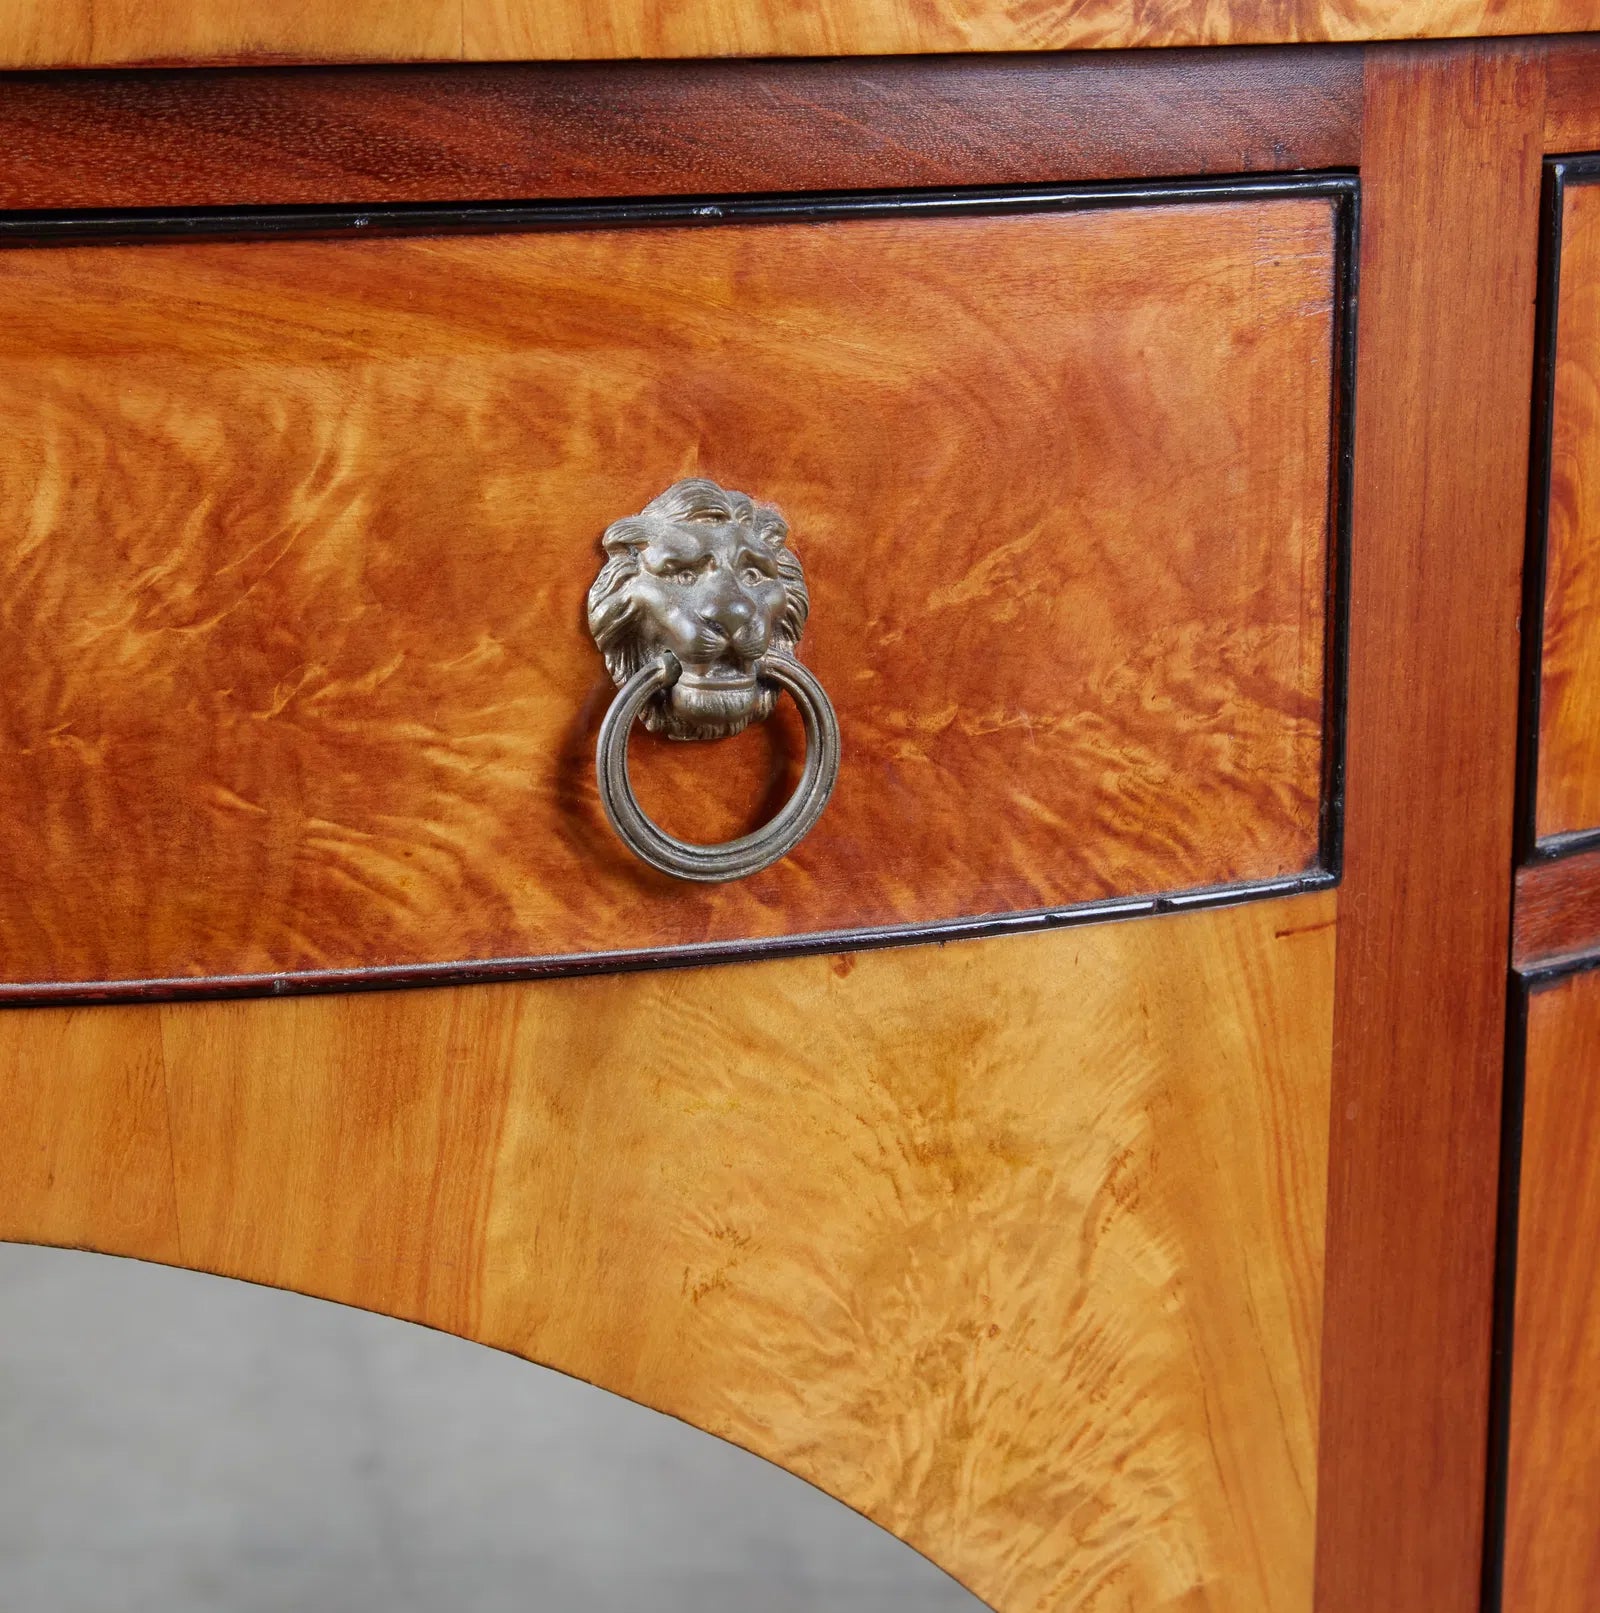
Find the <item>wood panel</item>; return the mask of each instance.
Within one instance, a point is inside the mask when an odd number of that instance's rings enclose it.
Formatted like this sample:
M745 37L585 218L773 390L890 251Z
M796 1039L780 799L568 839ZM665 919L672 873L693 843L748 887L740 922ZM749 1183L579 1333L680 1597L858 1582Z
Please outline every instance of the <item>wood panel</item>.
M1319 863L1335 204L1314 196L1018 216L861 219L802 226L27 249L0 255L0 597L9 666L0 733L0 921L9 983L262 973L663 946L919 921L1294 874ZM845 737L844 775L822 824L791 859L732 887L690 889L635 862L602 821L592 780L595 731L612 692L581 616L603 527L695 472L774 500L790 516L814 603L802 653L834 696ZM712 747L635 741L644 804L691 838L727 838L786 786L797 747L792 719Z
M1572 956L1600 949L1600 851L1592 850L1524 866L1517 870L1513 964L1524 969L1555 958Z
M1540 837L1600 827L1600 545L1600 487L1592 470L1600 455L1600 191L1593 184L1570 183L1563 190L1553 384L1550 409L1550 450L1542 662L1540 678L1535 826Z
M1564 1613L1590 1605L1600 1578L1600 974L1587 971L1531 993L1528 1008L1524 1087L1505 1555L1502 1613Z
M455 201L1013 184L1355 166L1359 153L1361 73L1358 51L1337 49L1103 53L1075 56L452 67L107 72L8 76L0 94L0 205L21 209Z
M1579 31L1600 26L1595 0L1261 0L867 0L467 0L420 0L405 6L370 0L332 7L296 0L253 5L217 0L14 0L0 26L0 66L42 67L167 61L541 59L770 55L805 56L1267 43Z
M333 998L13 1012L0 1016L0 1237L76 1244L275 1283L424 1322L548 1363L696 1423L800 1472L925 1551L1004 1613L1047 1608L1309 1613L1335 897L1324 894L1007 940L681 972Z
M1600 98L1594 93L1595 75L1600 68L1600 39L1582 36L1547 40L1547 84L1544 150L1556 155L1600 148Z
M1534 46L1375 51L1368 56L1352 555L1346 857L1338 956L1317 1613L1478 1613L1483 1527L1519 670L1519 632L1543 116L1542 57Z

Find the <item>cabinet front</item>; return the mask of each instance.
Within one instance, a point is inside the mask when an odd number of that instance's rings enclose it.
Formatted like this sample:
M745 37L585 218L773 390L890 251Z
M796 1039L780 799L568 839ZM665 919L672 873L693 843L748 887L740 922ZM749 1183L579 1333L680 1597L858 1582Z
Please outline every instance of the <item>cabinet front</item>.
M1355 179L1336 174L889 193L11 218L0 258L0 579L8 664L0 743L0 1236L98 1248L297 1289L441 1327L558 1367L733 1439L815 1481L923 1549L1005 1613L1052 1607L1311 1613L1341 800Z

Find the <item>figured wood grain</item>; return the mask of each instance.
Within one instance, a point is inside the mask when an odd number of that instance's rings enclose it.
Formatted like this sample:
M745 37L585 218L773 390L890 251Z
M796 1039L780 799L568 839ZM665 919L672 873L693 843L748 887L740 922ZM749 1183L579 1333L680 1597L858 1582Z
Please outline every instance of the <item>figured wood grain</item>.
M1543 641L1541 664L1535 818L1540 837L1600 827L1600 188L1573 182L1564 187L1551 418Z
M1600 851L1590 851L1538 862L1516 870L1513 964L1519 969L1536 966L1543 962L1600 950Z
M1519 632L1542 146L1543 64L1537 46L1410 47L1368 54L1351 581L1346 854L1337 978L1317 1613L1478 1613L1482 1553L1520 646Z
M912 59L386 68L153 71L10 75L0 94L0 203L9 208L156 207L703 194L1011 184L1355 166L1359 152L1361 74L1358 51L1338 48Z
M660 974L328 998L12 1012L0 1016L0 1237L79 1245L277 1284L423 1322L541 1361L693 1422L798 1471L926 1552L1002 1611L1310 1613L1335 894L1022 938Z
M1506 1526L1502 1613L1563 1613L1589 1605L1600 1582L1600 976L1591 970L1531 993L1527 1021Z
M1580 31L1600 26L1595 0L1154 0L813 0L416 0L407 6L364 0L337 7L292 0L250 5L233 0L13 0L0 24L0 66L53 67L168 61L597 59L703 56L805 56L1273 43Z
M1316 864L1322 774L1333 203L1297 198L1048 215L506 236L12 250L0 264L0 596L9 670L0 730L0 930L10 983L267 972L662 946L994 912L1299 872ZM801 653L832 694L845 736L842 781L819 827L789 860L733 886L689 888L636 862L602 820L592 772L596 729L613 691L582 620L602 529L682 476L699 472L776 502L790 518L814 607ZM634 770L645 808L693 839L727 839L788 788L799 726L787 704L782 720L713 747L635 738Z

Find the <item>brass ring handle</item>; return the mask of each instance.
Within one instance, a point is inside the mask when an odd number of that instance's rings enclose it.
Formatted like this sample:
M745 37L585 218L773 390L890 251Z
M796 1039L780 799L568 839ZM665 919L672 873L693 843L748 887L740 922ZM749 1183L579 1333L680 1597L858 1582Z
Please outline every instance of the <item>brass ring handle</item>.
M795 654L810 608L804 573L778 510L701 478L677 482L634 515L612 523L601 540L607 557L588 597L588 626L619 690L601 726L596 761L600 795L607 817L626 845L650 865L684 879L711 882L743 878L783 858L814 826L836 785L841 755L839 726L828 696ZM798 790L776 817L759 831L720 845L695 845L666 834L645 815L634 796L628 772L628 744L634 720L672 740L728 738L769 715L784 688L798 703L805 723L806 755Z
M790 692L800 709L805 727L806 755L798 787L780 812L763 828L729 842L705 846L683 841L662 830L642 811L632 789L628 767L628 746L633 724L646 702L676 681L683 670L671 653L639 669L617 693L602 724L597 749L597 774L602 805L619 838L644 862L680 878L703 882L729 881L760 871L786 856L814 826L827 804L838 777L841 751L837 718L822 685L802 664L785 656L768 656L757 663L757 676Z

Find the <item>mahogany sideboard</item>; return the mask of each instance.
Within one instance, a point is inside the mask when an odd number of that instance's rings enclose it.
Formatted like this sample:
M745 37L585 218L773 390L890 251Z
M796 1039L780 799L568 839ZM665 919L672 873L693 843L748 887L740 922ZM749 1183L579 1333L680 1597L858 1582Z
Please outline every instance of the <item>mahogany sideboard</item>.
M0 1238L91 1249L278 1285L445 1329L582 1377L780 1462L894 1531L1004 1613L1579 1613L1600 1604L1600 102L1597 0L1085 0L551 0L304 6L19 0L0 9Z

